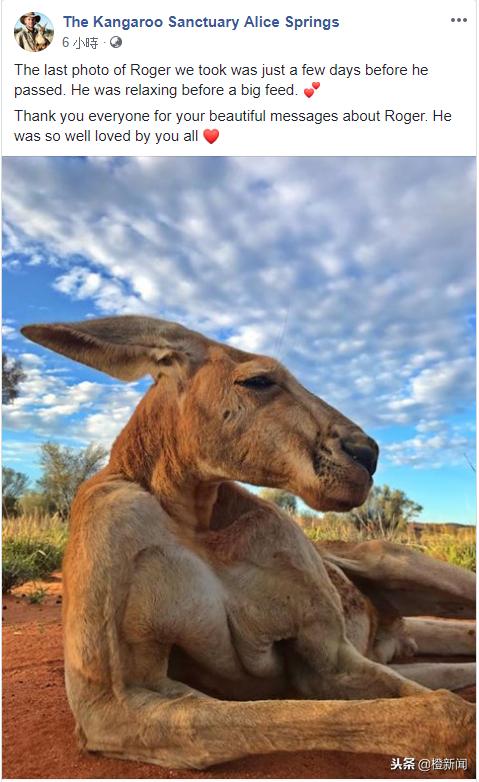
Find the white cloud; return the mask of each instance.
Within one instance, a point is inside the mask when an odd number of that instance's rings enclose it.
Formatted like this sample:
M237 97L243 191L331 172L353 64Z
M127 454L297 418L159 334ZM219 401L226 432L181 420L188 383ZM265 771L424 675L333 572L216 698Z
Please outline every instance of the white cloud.
M22 364L25 369L32 367L39 367L44 365L44 359L36 354L28 353L20 353L20 360Z
M473 404L474 370L472 355L474 335L468 320L474 308L474 160L457 158L213 158L110 159L14 158L5 160L4 203L8 258L28 263L58 265L55 288L65 299L85 303L85 312L95 314L147 313L173 319L247 350L278 354L307 386L365 426L426 424L448 417ZM115 430L115 415L96 408L89 410L89 426ZM75 404L67 392L50 387L43 376L44 394L56 394L56 404L66 412ZM32 424L30 404L10 413L17 426ZM44 406L43 421L37 404L35 422L56 421L53 405ZM414 452L438 451L430 446L411 445Z
M441 426L440 421L436 419L421 421L416 425L416 430L421 433L424 433L436 430Z
M32 354L24 353L21 358L25 371L25 377L19 385L19 395L11 404L4 406L3 417L5 428L17 431L27 431L43 434L68 435L68 417L88 409L103 392L103 385L86 381L70 385L57 373L45 373L45 360Z
M417 433L414 437L399 441L382 445L381 451L384 460L396 466L408 465L418 468L430 467L437 468L454 465L466 465L468 456L474 458L474 438L460 431L455 427L439 421L432 422L421 422L416 428Z
M39 445L38 442L32 441L10 441L2 442L2 457L4 465L9 466L25 463L24 462L27 457L30 461L34 461L38 456Z
M233 335L227 340L229 344L239 349L254 352L263 353L268 336L265 332L265 330L258 326L244 326L239 329L237 334Z
M21 462L31 451L38 455L39 442L52 438L59 442L78 447L82 447L92 442L102 444L109 449L114 440L130 417L142 394L134 385L109 385L87 381L69 384L56 372L47 375L44 370L44 361L36 356L23 354L22 359L26 372L26 379L20 384L20 395L13 403L3 408L4 428L16 432L34 433L39 439L24 448L23 443L7 442L4 456L6 461Z
M433 367L425 369L411 381L413 397L418 403L447 404L451 398L471 399L474 392L475 361L473 357L464 357L439 363Z
M114 440L118 435L131 416L132 412L141 398L142 394L131 387L114 389L113 393L106 393L101 405L98 406L98 411L87 415L80 425L75 425L72 429L72 435L86 442L94 441L110 448Z
M3 324L2 327L2 336L3 338L8 340L13 339L18 335L17 329L16 329L11 326L7 324Z

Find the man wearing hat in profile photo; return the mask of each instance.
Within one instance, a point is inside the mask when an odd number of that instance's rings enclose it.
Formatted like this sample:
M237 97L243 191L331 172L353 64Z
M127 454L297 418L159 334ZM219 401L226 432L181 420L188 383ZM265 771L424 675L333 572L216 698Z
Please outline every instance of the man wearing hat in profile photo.
M51 42L52 35L51 31L46 32L45 26L37 26L41 19L41 15L37 14L33 11L29 11L20 17L19 23L23 26L20 30L15 29L15 38L19 46L26 51L35 52L41 51L47 47Z

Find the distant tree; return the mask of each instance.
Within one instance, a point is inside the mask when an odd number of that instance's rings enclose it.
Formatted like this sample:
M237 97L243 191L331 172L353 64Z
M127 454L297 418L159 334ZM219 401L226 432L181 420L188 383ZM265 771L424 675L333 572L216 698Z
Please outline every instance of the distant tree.
M286 490L270 488L263 488L259 493L260 497L275 504L279 507L291 514L295 514L297 510L297 500L295 496Z
M41 447L40 462L43 472L38 482L38 487L62 518L67 519L70 507L77 490L81 483L98 471L103 464L108 451L100 445L90 445L86 448L79 450L68 447L64 447L52 442L46 442Z
M407 523L413 520L422 510L422 506L410 499L401 489L391 489L388 485L373 487L365 503L359 507L346 514L349 519L359 531L366 533L368 536L392 538L396 532L406 528Z
M24 473L18 472L8 467L2 467L2 506L3 512L6 516L15 515L18 511L18 507L19 499L27 489L29 481L28 477Z
M35 491L27 491L21 495L18 501L18 507L20 512L25 515L32 515L39 514L41 515L55 513L55 507L52 501L43 493Z
M24 380L26 376L23 370L21 363L17 360L12 359L7 357L6 353L2 353L2 373L3 377L2 388L2 404L11 404L17 397L19 392L18 387L19 383Z

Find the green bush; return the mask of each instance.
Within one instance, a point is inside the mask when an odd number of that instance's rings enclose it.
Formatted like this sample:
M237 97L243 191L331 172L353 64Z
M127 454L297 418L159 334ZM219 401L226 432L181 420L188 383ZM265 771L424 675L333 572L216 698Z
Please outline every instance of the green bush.
M476 547L474 539L468 539L468 537L445 533L442 535L423 535L420 542L422 550L426 553L434 557L475 572L476 570Z
M2 594L9 591L14 587L28 581L43 578L61 566L65 542L53 542L28 538L4 538L3 543L2 576Z

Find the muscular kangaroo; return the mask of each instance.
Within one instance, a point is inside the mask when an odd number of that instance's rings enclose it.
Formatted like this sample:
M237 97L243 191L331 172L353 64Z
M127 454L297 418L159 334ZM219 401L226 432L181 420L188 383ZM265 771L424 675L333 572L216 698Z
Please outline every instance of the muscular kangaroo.
M176 324L151 318L126 316L71 323L32 325L21 330L25 336L57 352L123 380L135 380L150 373L154 381L113 446L108 466L81 487L72 507L70 536L64 564L65 595L64 612L66 687L81 743L91 751L173 767L203 768L220 761L277 750L331 749L419 756L466 756L473 746L473 709L458 697L445 691L433 692L369 657L348 638L343 604L332 580L335 567L352 579L362 556L346 557L338 564L330 553L329 573L322 556L289 518L233 481L288 489L315 509L345 511L364 502L370 488L378 456L377 444L356 425L303 387L277 360L233 349ZM464 579L455 595L456 604L470 601L470 584ZM369 570L382 562L383 555L371 560Z

